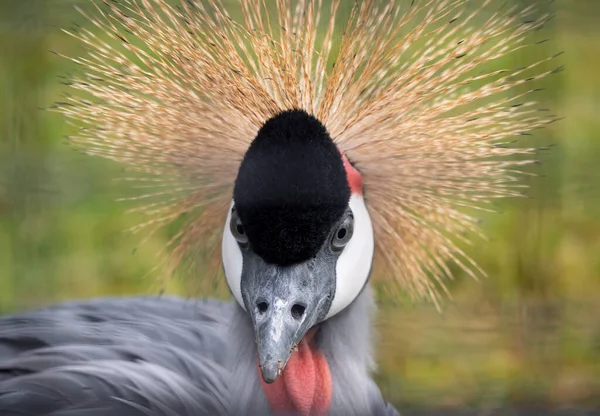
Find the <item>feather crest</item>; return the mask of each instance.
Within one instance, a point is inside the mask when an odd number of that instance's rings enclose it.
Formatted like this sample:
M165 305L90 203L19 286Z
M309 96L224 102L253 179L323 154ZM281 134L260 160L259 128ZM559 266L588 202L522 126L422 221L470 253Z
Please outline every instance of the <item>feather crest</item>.
M538 111L533 102L523 102L534 90L527 85L553 72L537 70L544 60L519 69L488 69L510 53L528 47L529 35L543 25L547 16L533 20L534 8L490 11L491 0L470 9L467 0L389 1L382 5L374 0L355 2L338 48L334 44L340 0L332 0L328 9L318 0L275 0L277 16L269 16L267 1L238 0L242 17L238 22L230 16L220 0L201 2L184 1L176 8L164 0L122 0L98 5L96 17L88 17L100 30L70 33L90 48L89 55L72 58L85 72L72 86L92 99L72 98L58 109L82 128L72 140L86 152L122 162L146 177L141 184L154 190L138 198L149 219L138 227L154 230L185 216L186 221L170 243L175 267L186 259L202 257L212 261L210 271L221 272L218 265L220 237L239 163L262 123L282 110L299 107L318 117L325 125L336 143L362 173L376 235L376 277L389 288L438 300L438 289L451 274L447 262L453 262L474 277L483 273L457 246L454 238L464 232L477 232L477 219L465 213L464 208L483 208L496 197L519 196L519 167L531 162L535 149L503 146L506 140L554 121L554 117ZM104 40L104 34L118 37L118 47Z

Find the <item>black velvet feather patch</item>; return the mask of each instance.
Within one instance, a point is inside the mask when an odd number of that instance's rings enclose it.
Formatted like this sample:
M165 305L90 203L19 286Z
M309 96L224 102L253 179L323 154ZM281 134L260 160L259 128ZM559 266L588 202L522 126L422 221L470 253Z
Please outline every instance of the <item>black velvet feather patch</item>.
M234 200L237 212L246 232L252 249L267 262L284 266L304 261L314 256L323 244L334 224L340 219L348 205L350 190L340 152L322 123L314 117L301 110L288 110L277 115L265 123L251 144L240 166L234 189Z

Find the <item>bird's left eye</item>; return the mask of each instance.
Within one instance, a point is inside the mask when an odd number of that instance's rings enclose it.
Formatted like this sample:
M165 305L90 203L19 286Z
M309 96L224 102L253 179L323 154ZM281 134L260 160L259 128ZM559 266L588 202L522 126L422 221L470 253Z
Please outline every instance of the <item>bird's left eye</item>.
M333 251L341 251L352 238L353 232L354 219L352 213L346 217L342 223L338 228L333 236L331 243L331 247Z
M233 209L231 214L230 227L231 232L234 237L241 246L244 246L248 244L248 238L242 223L235 209Z

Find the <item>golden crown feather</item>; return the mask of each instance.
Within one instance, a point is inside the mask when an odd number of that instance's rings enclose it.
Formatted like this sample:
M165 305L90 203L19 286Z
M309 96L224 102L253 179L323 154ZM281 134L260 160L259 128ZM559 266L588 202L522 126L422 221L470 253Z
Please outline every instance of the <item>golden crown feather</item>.
M341 39L336 34L342 0L333 0L328 8L319 0L275 0L276 17L269 14L270 1L238 0L242 18L236 21L219 0L200 2L184 1L175 6L164 0L121 0L96 3L97 14L86 16L99 30L68 32L88 47L88 55L71 58L84 72L71 83L78 93L58 109L82 129L70 139L86 152L125 163L149 191L139 198L140 209L149 218L137 228L155 230L185 216L185 223L169 243L175 267L186 259L209 258L211 271L219 271L220 237L232 195L232 188L242 156L264 122L281 111L297 108L316 116L325 125L336 144L362 174L376 241L375 279L390 289L436 300L445 278L453 276L448 265L453 262L473 277L483 273L455 242L463 233L478 233L477 218L465 212L465 208L486 209L494 198L521 195L520 168L533 161L536 148L503 145L511 139L556 120L554 116L540 112L530 97L535 90L533 82L555 71L542 69L551 56L517 69L497 67L506 56L533 46L529 35L542 27L549 16L537 16L534 7L493 10L491 0L484 1L472 8L469 0L424 1L354 2ZM105 35L117 38L118 43L107 41ZM214 279L212 272L203 278Z

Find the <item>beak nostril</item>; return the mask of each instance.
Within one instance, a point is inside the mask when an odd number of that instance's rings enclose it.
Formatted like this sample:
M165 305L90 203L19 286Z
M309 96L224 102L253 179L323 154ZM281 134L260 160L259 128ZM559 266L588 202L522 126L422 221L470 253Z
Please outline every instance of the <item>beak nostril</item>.
M292 306L291 313L293 318L297 320L301 319L303 316L305 312L306 308L306 306L299 304L295 304Z
M268 303L263 301L264 302L261 302L257 303L256 307L259 314L263 314L267 312L269 306Z

